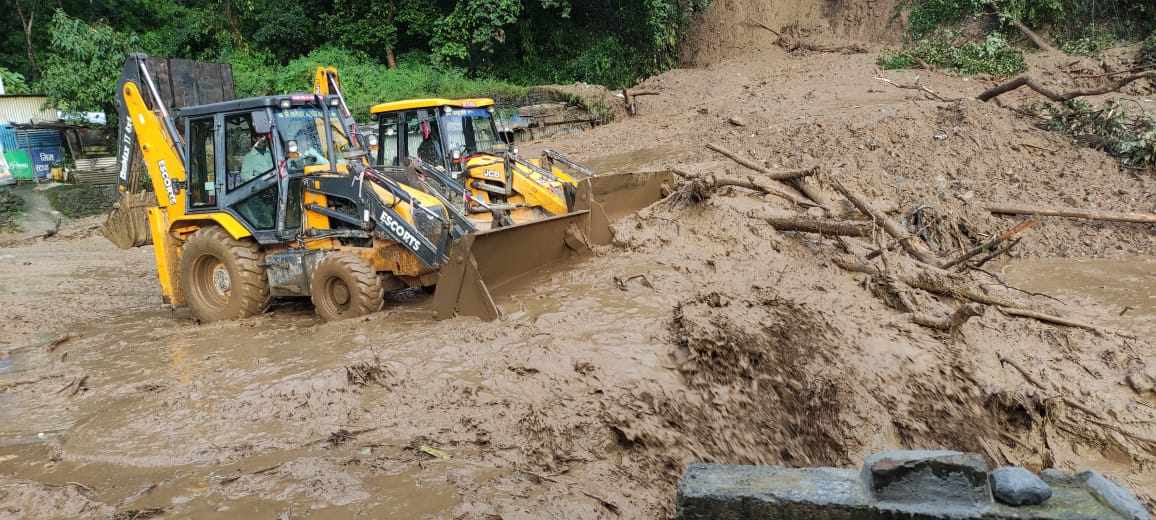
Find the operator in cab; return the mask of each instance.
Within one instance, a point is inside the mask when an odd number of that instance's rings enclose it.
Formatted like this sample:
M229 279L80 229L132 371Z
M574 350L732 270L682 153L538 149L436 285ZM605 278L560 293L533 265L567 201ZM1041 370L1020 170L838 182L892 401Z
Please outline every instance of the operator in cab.
M268 172L274 168L272 154L269 145L269 135L261 135L255 141L253 145L243 158L239 179L239 183L243 184L255 178Z

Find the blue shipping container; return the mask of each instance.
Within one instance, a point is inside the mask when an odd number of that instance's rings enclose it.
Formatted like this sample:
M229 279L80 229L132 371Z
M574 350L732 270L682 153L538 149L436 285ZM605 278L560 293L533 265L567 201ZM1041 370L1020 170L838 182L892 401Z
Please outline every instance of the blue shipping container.
M44 180L51 178L51 168L56 165L63 162L64 158L63 150L58 146L54 147L46 147L32 148L29 152L35 171L37 180Z

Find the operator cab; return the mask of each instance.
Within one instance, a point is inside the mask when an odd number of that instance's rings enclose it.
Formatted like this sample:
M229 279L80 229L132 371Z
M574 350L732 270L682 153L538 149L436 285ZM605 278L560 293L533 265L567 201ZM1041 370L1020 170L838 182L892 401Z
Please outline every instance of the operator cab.
M458 179L469 159L480 154L500 155L506 148L499 136L494 118L494 103L492 99L453 99L432 98L399 101L379 104L372 107L371 111L378 123L377 154L374 162L388 170L405 168L408 158L418 158L430 165L450 173L453 178Z
M339 97L308 94L294 94L286 96L264 96L183 108L177 114L177 127L185 135L188 213L228 212L232 214L246 226L259 243L276 243L297 235L302 228L302 180L306 175L348 172L348 160L343 157L350 149L349 134L338 114Z

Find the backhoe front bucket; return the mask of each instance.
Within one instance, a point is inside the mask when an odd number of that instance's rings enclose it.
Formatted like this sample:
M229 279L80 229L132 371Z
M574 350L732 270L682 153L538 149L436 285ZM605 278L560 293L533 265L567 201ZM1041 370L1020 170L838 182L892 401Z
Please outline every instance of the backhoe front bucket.
M671 182L670 172L652 172L597 176L582 180L578 185L573 212L533 222L471 234L464 237L451 248L448 260L440 271L434 302L437 319L444 319L456 316L477 316L487 321L502 317L494 295L518 279L569 257L587 253L592 245L609 243L613 239L609 223L664 197L662 185Z

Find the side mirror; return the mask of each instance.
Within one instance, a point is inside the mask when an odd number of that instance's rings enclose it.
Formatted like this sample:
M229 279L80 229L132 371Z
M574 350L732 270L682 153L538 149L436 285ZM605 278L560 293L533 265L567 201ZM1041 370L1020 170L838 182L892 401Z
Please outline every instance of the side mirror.
M514 132L511 130L499 130L499 137L504 144L512 146L514 143Z
M261 134L267 134L271 131L272 123L267 112L263 111L256 111L252 113L252 120L255 132Z

